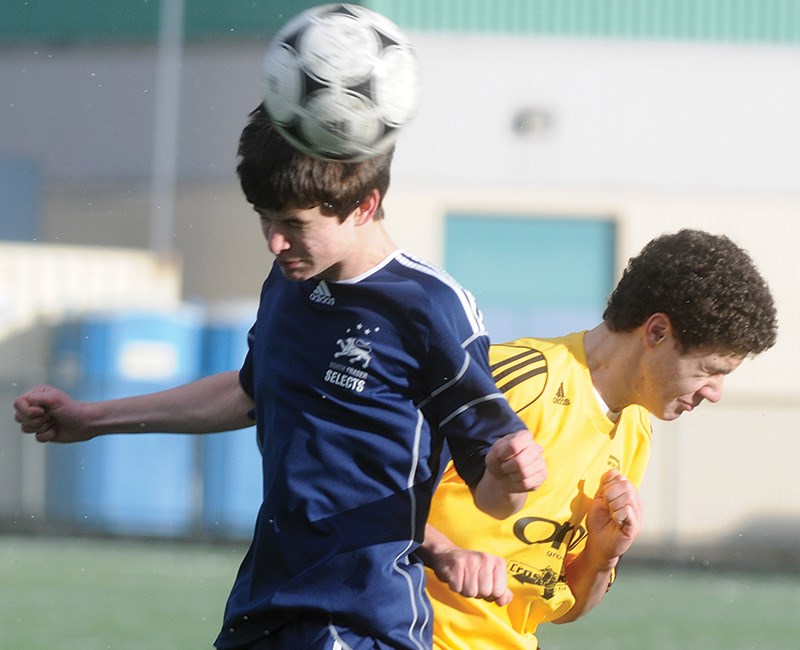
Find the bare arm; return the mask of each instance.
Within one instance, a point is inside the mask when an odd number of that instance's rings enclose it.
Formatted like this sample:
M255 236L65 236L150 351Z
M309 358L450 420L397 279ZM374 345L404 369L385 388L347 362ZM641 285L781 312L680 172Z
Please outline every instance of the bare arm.
M443 533L427 523L425 531L425 539L417 552L425 565L433 569L438 579L447 584L452 591L469 598L481 598L500 605L507 605L512 599L512 595L507 586L506 563L502 558L483 552L467 550L457 546Z
M252 425L247 413L253 406L252 401L239 384L238 371L229 371L209 376L193 382L163 391L130 397L93 402L77 401L58 389L44 385L35 387L15 400L15 417L23 432L33 433L39 442L73 442L91 439L102 434L164 432L187 433L206 433L241 428Z
M566 566L566 581L575 598L575 604L565 615L553 622L561 624L574 621L590 611L600 602L607 592L612 576L622 554L628 550L641 530L642 508L638 492L631 482L616 470L610 470L602 477L600 486L587 514L587 540L583 551Z
M524 505L528 492L535 490L543 483L547 476L546 464L542 452L542 447L535 442L530 431L525 429L507 435L495 442L486 457L486 469L481 479L472 491L475 504L480 510L498 519L503 519L517 512Z

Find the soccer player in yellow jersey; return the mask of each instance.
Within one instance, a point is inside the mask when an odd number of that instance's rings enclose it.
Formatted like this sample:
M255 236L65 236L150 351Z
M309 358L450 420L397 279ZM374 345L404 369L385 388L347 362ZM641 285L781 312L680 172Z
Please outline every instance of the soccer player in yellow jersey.
M653 239L629 264L607 304L602 323L590 330L551 339L527 338L492 346L490 358L496 383L543 449L550 475L516 515L500 522L475 510L468 488L448 465L432 504L422 555L428 567L427 585L434 607L434 648L441 650L536 650L536 628L542 622L565 623L576 619L598 604L614 581L617 563L641 531L641 505L637 489L646 469L651 445L650 415L671 421L705 401L720 400L725 376L737 368L744 359L770 349L777 337L776 313L770 290L747 253L727 238L695 230L684 230Z

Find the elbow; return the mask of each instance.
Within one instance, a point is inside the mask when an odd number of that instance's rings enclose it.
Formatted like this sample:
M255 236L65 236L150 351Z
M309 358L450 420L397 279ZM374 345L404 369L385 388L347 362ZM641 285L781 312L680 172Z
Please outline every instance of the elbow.
M577 620L582 617L583 613L578 611L574 608L572 608L563 615L558 618L551 621L550 622L557 625L561 625L573 622Z

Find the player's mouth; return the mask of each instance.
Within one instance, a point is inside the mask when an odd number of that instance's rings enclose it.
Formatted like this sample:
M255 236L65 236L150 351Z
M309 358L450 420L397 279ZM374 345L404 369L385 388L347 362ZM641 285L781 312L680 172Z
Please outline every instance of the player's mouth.
M297 258L291 259L279 258L278 261L282 269L286 271L295 271L303 266L303 261Z
M281 270L286 277L292 279L300 279L303 274L307 269L306 265L302 259L283 259L279 258L278 260Z

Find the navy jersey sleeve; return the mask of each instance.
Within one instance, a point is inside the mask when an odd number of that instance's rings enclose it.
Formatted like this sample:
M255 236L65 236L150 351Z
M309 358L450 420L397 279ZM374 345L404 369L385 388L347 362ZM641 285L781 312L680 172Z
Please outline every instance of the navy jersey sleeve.
M252 398L254 397L253 378L253 374L252 345L254 333L252 327L248 334L248 350L242 366L239 372L239 381L244 391Z
M243 389L251 398L255 397L254 379L253 372L253 343L254 343L256 323L249 331L247 337L248 350L239 373L239 380ZM274 263L272 271L262 285L260 300L264 302L270 283L270 279L276 270Z
M485 456L493 443L502 436L526 428L495 385L489 366L488 357L489 338L471 294L456 285L431 294L431 325L427 364L432 393L424 410L431 425L438 428L445 437L457 471L469 486L473 486L481 479L485 468Z

